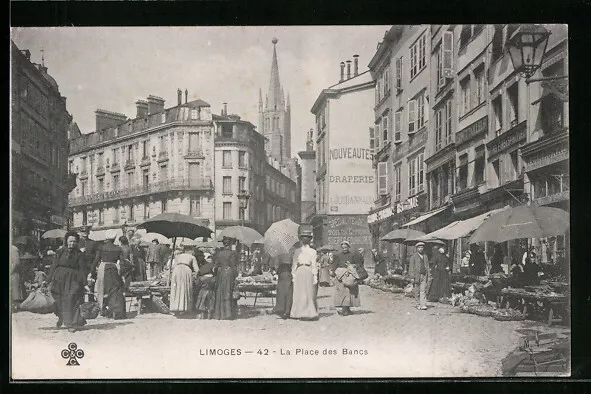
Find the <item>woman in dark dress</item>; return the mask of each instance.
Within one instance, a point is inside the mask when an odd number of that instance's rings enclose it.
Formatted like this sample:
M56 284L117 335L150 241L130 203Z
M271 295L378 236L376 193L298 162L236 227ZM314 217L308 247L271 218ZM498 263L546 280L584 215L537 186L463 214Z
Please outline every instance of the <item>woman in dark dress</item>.
M374 262L375 266L374 271L375 274L379 274L381 276L386 276L387 274L386 266L386 262L382 255L375 249L372 250L372 255Z
M284 320L289 318L293 302L293 288L292 265L290 258L291 253L289 254L284 254L273 258L277 267L276 272L278 277L277 288L276 303L272 313L279 315Z
M125 318L125 308L124 283L120 275L118 263L124 260L123 251L119 246L114 245L114 241L118 233L113 230L107 230L105 243L98 249L90 275L96 276L95 291L97 301L104 316L119 319Z
M436 302L443 298L448 298L451 294L450 272L451 268L451 264L444 247L442 245L432 260L433 274L433 278L430 292L428 298L430 302Z
M196 256L198 262L199 268L195 285L197 293L196 302L196 310L200 319L209 319L214 307L215 293L215 278L213 275L214 264L212 255L209 253L196 253L199 257Z
M228 320L235 319L237 315L237 300L234 300L233 295L237 274L238 256L236 252L232 250L232 239L224 237L223 240L224 247L215 254L214 272L216 276L215 291L215 301L213 314L212 318L219 320Z
M78 248L79 235L74 232L68 232L65 236L67 247L60 249L56 255L47 278L52 295L56 303L57 327L64 325L70 332L74 332L79 328L86 324L86 320L81 316L79 306L83 303L85 290L89 290L87 284L87 272L84 255Z
M129 239L125 236L121 236L119 239L123 255L123 259L119 261L120 274L124 282L125 288L126 289L128 288L130 283L132 280L132 274L134 266L132 262L131 247L129 244Z

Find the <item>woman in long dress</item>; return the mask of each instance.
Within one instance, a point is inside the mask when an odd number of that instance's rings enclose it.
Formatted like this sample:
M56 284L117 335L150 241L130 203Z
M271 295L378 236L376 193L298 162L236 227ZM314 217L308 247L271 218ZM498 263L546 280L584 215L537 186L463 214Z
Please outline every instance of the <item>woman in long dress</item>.
M124 282L126 290L128 288L130 283L132 280L132 274L133 268L132 257L131 253L132 253L128 238L124 236L119 237L120 246L122 250L123 254L123 259L119 262L120 274Z
M335 293L334 297L335 307L343 309L338 313L343 316L347 316L352 313L350 309L352 307L360 307L359 286L357 285L347 287L338 278L335 282ZM363 257L357 252L350 252L350 243L344 240L341 244L342 252L334 256L332 265L331 266L331 274L334 275L337 268L348 268L347 263L360 266L364 266Z
M317 256L317 252L309 245L312 238L312 226L300 225L299 230L300 245L292 252L293 300L290 317L296 319L318 319L318 312L316 304L316 288L318 271Z
M433 278L431 287L428 298L432 302L436 302L443 298L448 298L451 294L451 284L450 279L451 265L450 260L445 253L445 249L442 245L439 249L432 262L433 272Z
M96 299L103 316L116 319L122 319L126 317L125 306L124 287L124 283L120 274L119 262L124 259L122 249L113 243L117 235L117 230L107 230L105 243L98 248L90 275L96 275L95 291Z
M49 283L49 288L56 303L56 308L55 312L58 318L57 325L58 328L64 325L70 332L74 332L81 327L86 324L86 320L81 316L79 306L83 303L85 290L89 290L87 284L87 273L84 254L78 248L79 235L74 232L68 232L65 236L67 247L60 249L56 255L47 278L47 283Z
M177 245L172 261L171 276L170 310L175 316L180 317L192 311L193 305L193 284L192 273L198 271L197 261L194 255L190 254L190 246Z
M321 254L319 258L319 277L318 282L320 287L326 287L330 286L330 267L331 261L327 251L321 251Z
M237 275L238 257L235 251L232 250L232 239L225 237L222 240L224 247L216 253L214 263L215 267L214 272L216 276L215 291L215 301L213 314L212 318L219 320L229 320L237 318L237 301L233 297L235 282Z
M204 261L200 264L198 263L199 267L198 271L196 289L197 287L196 308L199 319L208 319L210 316L214 307L214 300L215 296L214 292L215 288L215 278L213 275L214 264L212 255L208 252L203 254Z

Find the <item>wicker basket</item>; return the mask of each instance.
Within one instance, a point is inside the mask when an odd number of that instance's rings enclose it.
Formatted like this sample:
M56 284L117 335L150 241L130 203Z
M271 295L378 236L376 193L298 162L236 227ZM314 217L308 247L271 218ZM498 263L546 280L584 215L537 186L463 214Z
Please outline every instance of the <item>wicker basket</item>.
M85 319L94 319L98 317L100 310L99 306L97 302L89 301L91 302L86 302L80 305L80 310L81 316Z

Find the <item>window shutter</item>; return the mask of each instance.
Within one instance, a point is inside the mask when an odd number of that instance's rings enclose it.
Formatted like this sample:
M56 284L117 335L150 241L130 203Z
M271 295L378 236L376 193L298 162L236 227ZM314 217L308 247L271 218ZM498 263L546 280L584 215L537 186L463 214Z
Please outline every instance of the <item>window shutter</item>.
M424 116L424 124L428 123L429 119L429 103L426 95L424 95L422 99L423 100Z
M388 132L388 118L389 117L385 116L382 121L382 129L384 145L390 140L390 136Z
M415 100L410 100L408 103L408 121L409 125L408 134L412 134L416 132L416 107L417 101Z
M374 136L375 140L375 147L376 153L380 148L380 124L378 123L375 127L375 132Z
M445 80L446 80L443 73L443 51L441 47L437 55L438 69L438 87L441 88L446 85L445 84Z
M394 141L397 142L401 142L401 138L402 120L402 113L403 112L399 111L394 113Z
M375 130L373 127L369 127L369 135L370 149L373 155L374 152L375 154Z
M378 194L381 196L388 194L388 166L387 168L388 163L386 162L380 162L377 167L378 177Z
M453 48L453 32L449 31L443 32L443 40L442 44L443 54L443 76L446 78L452 78L452 70Z
M398 91L402 90L402 63L402 57L400 57L396 59L396 87Z

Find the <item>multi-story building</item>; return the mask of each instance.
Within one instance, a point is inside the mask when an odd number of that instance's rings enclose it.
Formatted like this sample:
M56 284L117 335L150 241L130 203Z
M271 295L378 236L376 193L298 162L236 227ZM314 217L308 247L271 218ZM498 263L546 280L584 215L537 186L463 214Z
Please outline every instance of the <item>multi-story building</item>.
M379 242L380 238L397 227L415 224L419 226L421 230L426 231L438 225L436 212L430 212L425 216L420 215L429 210L427 199L425 173L425 149L429 133L430 115L430 106L439 103L431 90L431 68L432 28L426 24L417 26L393 26L385 35L369 65L370 69L375 80L374 124L370 129L370 140L375 153L373 162L375 170L375 191L376 199L368 217L374 247L380 247L395 258L405 259L406 248L399 248L398 244Z
M289 93L286 98L280 82L276 49L277 39L273 37L273 53L268 94L266 95L265 104L263 105L262 91L259 88L259 122L258 131L266 137L265 148L269 156L282 163L291 157L291 111Z
M147 101L140 100L136 102L137 112L135 119L127 119L125 115L101 110L96 111L96 131L70 140L70 172L77 174L78 182L70 197L70 207L72 211L72 228L79 228L88 224L103 229L136 224L163 212L177 212L203 219L204 224L215 230L214 193L214 128L210 105L202 100L187 102L187 91L182 104L182 94L179 89L177 106L165 109L163 99L150 95Z
M306 144L306 150L298 152L298 155L300 159L301 173L301 223L309 223L314 215L316 206L316 153L314 150L313 129L310 129L308 133Z
M547 50L540 71L532 79L540 78L540 81L533 81L529 83L531 106L528 129L527 142L521 149L521 156L524 168L524 187L531 204L557 207L569 211L570 190L569 175L569 135L568 78L568 56L567 27L562 25L549 25L545 27L551 32L548 42ZM559 256L570 262L569 249L569 232L564 236L552 237L535 242L542 262L556 261Z
M347 61L347 69L345 75L345 63L341 63L341 75L340 82L322 91L316 100L311 110L316 118L317 135L316 142L316 211L311 222L314 227L314 241L317 245L338 244L347 238L353 248L364 248L368 253L372 244L367 225L367 214L374 200L374 175L372 167L372 154L366 128L373 123L374 82L369 71L358 73L358 58L355 54L352 71L351 61Z
M67 197L73 183L67 172L68 142L68 131L72 118L66 108L66 98L60 94L59 87L54 78L49 75L43 60L41 64L32 63L30 50L21 50L12 42L11 47L12 60L11 65L11 189L12 236L31 235L38 238L48 229L66 227Z

